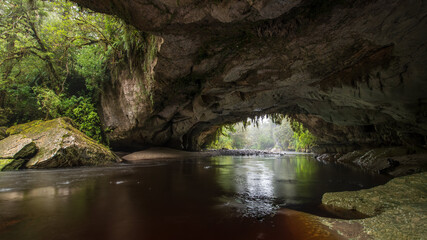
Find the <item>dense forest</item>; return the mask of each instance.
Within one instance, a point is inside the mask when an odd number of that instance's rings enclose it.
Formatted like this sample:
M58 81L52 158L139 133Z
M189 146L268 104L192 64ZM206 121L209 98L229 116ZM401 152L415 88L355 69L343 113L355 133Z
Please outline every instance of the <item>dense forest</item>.
M124 61L128 61L127 54L135 49L144 48L145 40L149 35L136 30L118 18L84 9L69 1L8 0L0 2L0 49L0 125L9 125L26 122L36 119L46 119L64 116L69 117L74 120L79 129L89 136L99 141L104 141L99 117L96 108L103 82L109 80L114 71L122 65Z
M291 119L280 114L275 114L258 117L254 119L248 119L247 121L235 124L225 125L218 130L216 138L207 148L218 149L226 148L227 149L252 149L263 150L286 151L309 151L315 144L316 139L303 125Z
M0 126L18 124L37 119L50 119L64 116L73 119L78 128L87 135L104 144L109 144L103 133L109 129L102 129L97 109L99 97L104 82L111 81L118 69L125 67L132 68L137 64L131 62L131 54L145 54L150 51L147 44L153 36L137 30L118 18L84 9L69 1L5 0L0 3L0 55ZM262 117L244 123L221 126L217 139L208 147L215 148L237 148L295 150L308 149L313 143L315 138L297 122L281 121L283 116L276 122Z

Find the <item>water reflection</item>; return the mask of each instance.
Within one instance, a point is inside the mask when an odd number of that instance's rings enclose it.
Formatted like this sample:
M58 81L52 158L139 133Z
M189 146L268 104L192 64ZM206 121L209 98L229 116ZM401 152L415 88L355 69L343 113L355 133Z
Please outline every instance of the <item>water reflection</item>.
M274 202L275 197L274 188L274 173L271 166L271 162L266 159L260 159L224 157L221 157L213 160L219 170L218 183L224 188L223 191L230 195L221 196L219 199L222 205L228 207L233 207L236 211L236 213L244 217L260 217L268 215L274 212L278 207Z
M320 209L316 208L320 201L322 194L327 191L332 191L355 190L364 187L372 186L378 181L387 181L383 176L373 176L332 164L328 165L317 162L311 155L291 155L289 156L264 158L244 157L220 157L212 159L212 164L217 168L217 184L222 187L225 194L219 197L220 205L233 208L235 214L246 217L253 217L258 218L275 213L278 208L286 207L319 214Z
M325 165L314 160L311 156L298 155L275 158L239 157L217 157L204 159L155 162L145 162L139 165L123 165L107 168L86 168L62 170L9 172L0 173L0 239L204 239L255 239L259 236L277 236L265 239L280 239L284 237L275 235L275 220L263 221L283 206L310 212L314 212L324 191L334 191L359 189L361 185L368 187L375 184L384 182L386 179L368 175L338 166Z

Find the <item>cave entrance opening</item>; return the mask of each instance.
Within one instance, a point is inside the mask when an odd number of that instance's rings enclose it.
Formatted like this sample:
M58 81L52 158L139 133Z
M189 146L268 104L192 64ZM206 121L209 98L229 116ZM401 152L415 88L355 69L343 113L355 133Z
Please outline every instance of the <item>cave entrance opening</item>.
M208 149L239 149L264 150L274 152L291 151L310 152L312 147L314 147L316 143L316 139L302 124L283 114L268 114L246 119L247 120L231 124L225 124L220 126L215 133L215 137L204 147Z

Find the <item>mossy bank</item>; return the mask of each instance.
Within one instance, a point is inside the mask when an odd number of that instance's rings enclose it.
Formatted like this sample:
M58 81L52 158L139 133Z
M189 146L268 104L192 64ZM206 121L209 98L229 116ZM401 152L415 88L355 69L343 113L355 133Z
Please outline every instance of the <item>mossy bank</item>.
M369 216L368 218L356 220L344 220L325 218L319 218L321 222L339 233L346 238L351 239L424 239L427 234L427 172L396 178L386 184L369 189L357 191L350 191L331 193L327 193L323 195L322 203L329 207L350 210L355 210Z

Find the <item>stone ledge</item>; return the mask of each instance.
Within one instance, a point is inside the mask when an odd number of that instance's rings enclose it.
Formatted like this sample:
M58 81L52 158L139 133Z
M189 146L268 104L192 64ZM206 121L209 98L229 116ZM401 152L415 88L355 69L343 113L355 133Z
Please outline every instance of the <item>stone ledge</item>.
M360 225L364 228L357 235L352 237L352 239L366 239L359 237L368 235L375 239L424 239L427 234L427 172L396 178L386 184L369 189L357 191L350 191L331 193L325 193L322 199L322 203L329 206L347 209L348 210L356 210L371 217L359 220L343 220L317 217L321 222L333 229L337 229L338 226L349 225ZM344 231L340 233L344 236L349 235Z

